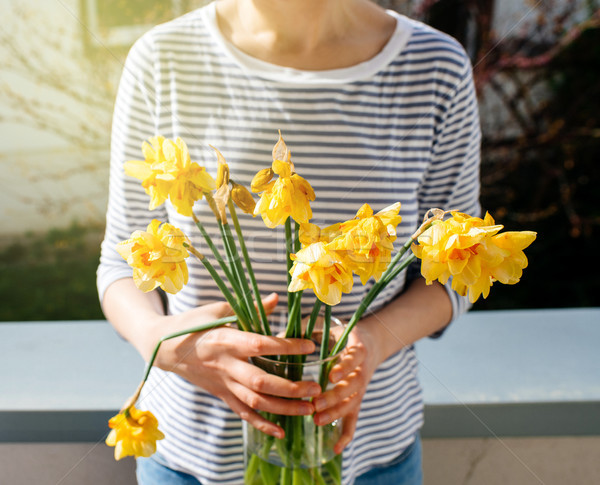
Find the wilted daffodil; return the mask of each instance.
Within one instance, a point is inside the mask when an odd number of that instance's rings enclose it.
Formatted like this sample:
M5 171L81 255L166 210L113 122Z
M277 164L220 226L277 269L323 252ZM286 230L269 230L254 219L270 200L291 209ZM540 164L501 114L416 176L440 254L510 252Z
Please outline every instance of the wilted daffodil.
M185 259L190 255L184 245L188 240L181 230L167 223L162 224L155 218L147 227L147 231L135 231L128 240L122 242L117 245L117 251L133 269L133 278L136 285L139 289L145 292L153 290L159 286L165 291L173 294L179 291L188 280L188 270Z
M142 180L142 185L151 198L149 209L154 209L169 199L179 213L186 216L191 216L194 203L202 198L203 193L215 189L215 180L197 163L191 161L189 151L185 142L180 137L174 141L158 136L149 139L150 143L144 142L142 150L145 157L144 161L137 160L125 162L124 167L125 173L138 179Z
M291 256L294 262L290 272L292 277L288 290L294 292L306 289L313 289L319 300L329 305L336 305L341 301L342 293L347 293L351 291L353 284L352 273L342 263L335 251L329 250L323 242L317 242L306 247Z
M307 223L312 216L312 211L309 203L315 199L315 194L310 184L295 172L295 168L291 160L291 155L280 133L279 139L273 149L273 160L271 169L264 169L258 172L251 183L251 189L255 192L262 192L261 197L254 210L254 215L261 215L265 224L271 228L281 225L290 217L299 223ZM273 175L279 175L276 180L272 181Z
M430 228L418 237L418 244L413 245L414 254L422 260L421 271L429 285L436 279L444 285L452 277L452 288L463 296L467 295L473 304L481 295L486 299L495 280L506 284L515 284L521 279L522 271L529 264L523 250L535 240L536 233L529 231L499 233L503 226L495 224L493 218L488 214L482 219L453 211L452 218L434 223Z
M109 420L109 426L111 430L106 440L106 444L115 447L114 454L116 461L126 456L145 457L150 457L156 450L156 441L163 439L165 435L158 428L158 422L154 415L149 411L140 411L132 405Z
M390 262L393 249L393 243L396 238L396 227L400 222L402 217L398 215L401 203L397 202L375 214L368 204L364 204L353 219L340 224L338 228L340 234L331 243L331 248L341 252L344 256L344 261L349 268L361 278L361 283L365 284L372 276L377 282Z
M250 192L247 188L235 182L232 182L231 198L236 205L244 212L248 214L253 214L256 204L255 200Z

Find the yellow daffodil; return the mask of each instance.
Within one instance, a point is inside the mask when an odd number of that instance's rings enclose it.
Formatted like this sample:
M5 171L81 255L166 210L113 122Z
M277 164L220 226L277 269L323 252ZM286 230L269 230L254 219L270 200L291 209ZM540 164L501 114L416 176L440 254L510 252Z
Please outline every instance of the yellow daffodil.
M111 431L106 439L106 445L115 447L114 456L117 461L126 456L145 457L150 457L156 450L156 441L163 439L165 435L158 428L158 422L154 415L149 411L141 411L132 406L126 409L109 420L109 425Z
M294 262L290 271L291 279L288 291L294 292L312 288L319 300L329 305L336 305L341 301L342 293L349 293L353 285L353 279L351 271L349 271L338 257L337 252L329 250L324 242L317 242L306 247L291 256Z
M396 238L396 227L400 222L402 217L398 215L401 203L397 202L375 214L368 204L364 204L359 210L355 218L340 224L338 228L340 234L330 244L331 248L344 254L344 262L350 269L360 277L362 283L365 284L372 276L377 282L390 262L393 249L393 243Z
M342 223L337 223L324 228L320 228L316 225L312 223L304 223L300 224L299 239L302 245L303 246L307 246L313 243L318 242L330 243L338 236L341 234L340 227Z
M133 269L133 276L136 286L144 292L152 291L159 286L168 293L177 293L188 280L188 271L185 259L190 255L184 245L188 240L181 230L167 223L160 225L160 221L155 219L148 226L146 231L135 231L129 239L118 244L116 249Z
M315 199L315 193L311 186L306 180L296 173L291 159L291 155L280 134L279 139L273 150L273 160L271 169L258 172L252 181L251 188L254 192L262 192L261 197L254 210L254 215L260 214L268 227L273 228L284 223L290 217L299 223L307 223L312 216L312 211L309 203ZM279 175L276 181L271 180L274 174Z
M178 138L174 141L158 136L149 139L150 143L144 142L142 150L145 157L144 161L129 161L124 164L125 173L138 179L142 180L142 185L151 198L149 208L154 209L169 199L178 212L183 215L191 216L194 202L201 199L204 192L215 189L215 180L199 164L191 161L187 146L183 140Z
M496 280L504 284L515 284L521 279L523 269L527 266L527 259L523 251L536 239L536 233L529 231L499 233L502 225L495 225L493 218L488 214L482 219L455 212L450 219L436 223L418 238L418 244L413 245L414 254L422 260L421 271L429 285L436 279L444 285L452 277L452 288L463 296L468 296L472 304L481 296L487 298L491 287Z

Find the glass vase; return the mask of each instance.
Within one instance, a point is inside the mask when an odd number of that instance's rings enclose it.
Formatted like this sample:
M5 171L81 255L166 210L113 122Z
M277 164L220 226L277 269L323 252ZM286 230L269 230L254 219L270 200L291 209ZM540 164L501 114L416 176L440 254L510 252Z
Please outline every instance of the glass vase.
M316 426L312 416L291 416L261 413L266 418L282 427L285 431L285 437L281 439L265 434L244 421L244 448L245 468L244 485L340 485L342 456L334 453L333 448L341 436L341 423L335 422L322 426ZM258 357L252 359L253 363L266 371L295 381L302 380L309 380L320 383L325 390L328 386L327 372L340 354L324 359L320 359L320 346L323 331L317 330L311 335L317 346L315 353L305 356L280 356L276 358ZM336 342L332 335L329 339L329 349Z

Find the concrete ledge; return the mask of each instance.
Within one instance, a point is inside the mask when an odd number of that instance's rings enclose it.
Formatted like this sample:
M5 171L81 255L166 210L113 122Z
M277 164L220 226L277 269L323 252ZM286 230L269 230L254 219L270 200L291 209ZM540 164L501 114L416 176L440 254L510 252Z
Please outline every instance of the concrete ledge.
M423 438L462 438L517 437L600 436L600 402L562 402L558 403L534 402L530 403L483 404L445 405L425 405L425 423L421 433Z
M426 407L424 437L559 436L600 435L600 353L597 346L600 341L600 308L473 312L465 315L451 325L440 340L422 340L416 345L420 363L420 375Z
M505 436L600 436L600 313L600 308L524 311L472 312L455 321L440 340L425 340L417 344L426 410L424 438L450 438ZM107 421L134 390L142 375L144 364L132 347L121 339L106 321L85 322L22 322L0 323L0 366L2 389L0 393L0 442L101 442L107 434Z

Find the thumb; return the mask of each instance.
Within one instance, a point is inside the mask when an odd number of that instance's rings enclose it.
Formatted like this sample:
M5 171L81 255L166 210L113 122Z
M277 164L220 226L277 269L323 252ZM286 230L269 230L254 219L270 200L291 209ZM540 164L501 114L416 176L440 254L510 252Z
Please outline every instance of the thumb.
M262 302L266 313L269 314L273 311L276 306L278 302L279 298L277 293L273 292L266 297L262 299Z

